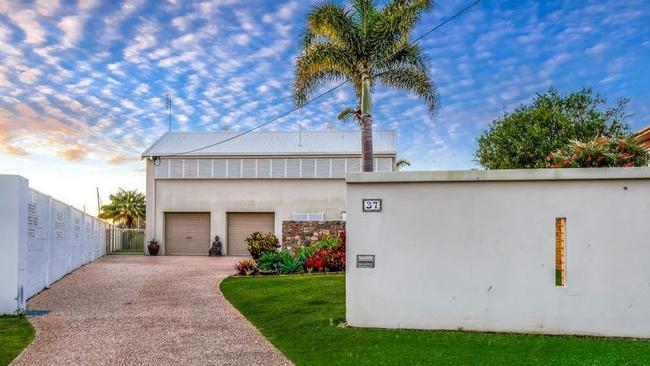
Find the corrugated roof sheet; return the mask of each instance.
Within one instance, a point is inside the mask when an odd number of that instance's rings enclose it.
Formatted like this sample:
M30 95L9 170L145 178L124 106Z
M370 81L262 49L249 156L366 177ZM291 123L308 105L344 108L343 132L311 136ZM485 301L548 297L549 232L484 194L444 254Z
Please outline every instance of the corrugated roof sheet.
M272 131L252 132L226 142L187 154L182 154L188 151L217 143L237 135L237 132L170 132L165 134L142 154L143 157L180 155L187 156L256 155L302 155L323 154L327 155L360 154L360 131L345 131L341 130L329 131L302 131ZM396 154L396 130L373 130L373 149L376 154Z

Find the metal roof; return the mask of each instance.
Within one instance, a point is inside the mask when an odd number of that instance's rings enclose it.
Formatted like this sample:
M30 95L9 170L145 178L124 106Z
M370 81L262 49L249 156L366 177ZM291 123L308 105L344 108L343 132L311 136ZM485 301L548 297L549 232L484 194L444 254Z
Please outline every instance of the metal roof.
M272 131L252 132L223 143L215 144L240 134L236 132L170 132L166 133L143 152L142 157L162 156L212 156L235 155L335 155L360 154L360 131L335 130L331 131ZM373 149L376 154L396 154L396 130L373 130ZM208 146L217 144L191 153L186 152Z

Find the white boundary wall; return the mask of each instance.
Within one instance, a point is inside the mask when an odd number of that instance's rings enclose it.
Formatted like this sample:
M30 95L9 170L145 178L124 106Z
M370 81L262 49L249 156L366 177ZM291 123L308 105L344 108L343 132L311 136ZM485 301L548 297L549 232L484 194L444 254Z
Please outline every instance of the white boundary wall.
M346 295L347 321L351 326L396 328L441 329L595 335L633 337L650 337L650 168L608 168L604 169L564 169L489 171L358 173L347 175L347 274ZM555 286L555 219L559 217L566 217L566 287ZM365 199L383 199L382 211L378 213L362 212L361 201ZM356 258L358 254L375 255L375 268L356 268Z
M19 176L0 175L0 279L0 313L8 313L25 308L25 301L73 270L98 258L105 254L105 240L106 224L95 218L35 190L29 188L27 179Z

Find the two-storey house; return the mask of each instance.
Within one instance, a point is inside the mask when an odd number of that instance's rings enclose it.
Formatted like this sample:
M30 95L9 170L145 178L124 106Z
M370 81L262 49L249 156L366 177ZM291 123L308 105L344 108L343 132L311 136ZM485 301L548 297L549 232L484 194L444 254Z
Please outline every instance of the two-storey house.
M180 132L166 133L141 155L146 160L147 198L146 230L148 239L156 238L161 246L161 255L207 255L211 240L218 235L224 244L224 253L230 255L248 255L245 239L252 231L273 232L282 240L282 222L289 220L344 220L346 203L345 173L361 171L359 131L329 131L252 132L238 137L232 132ZM374 134L374 158L376 171L395 171L396 145L396 131L376 130Z

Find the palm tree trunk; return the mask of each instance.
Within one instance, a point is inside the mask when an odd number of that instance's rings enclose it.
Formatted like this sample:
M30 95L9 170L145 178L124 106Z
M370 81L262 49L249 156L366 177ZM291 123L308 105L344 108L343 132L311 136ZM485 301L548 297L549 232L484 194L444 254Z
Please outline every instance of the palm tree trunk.
M372 104L370 88L370 83L368 79L366 79L362 82L361 95L361 116L360 120L361 130L361 144L362 166L362 172L374 172L373 155L372 118Z
M371 115L366 114L361 116L361 146L362 168L362 172L374 172L373 146L372 125L372 119Z

